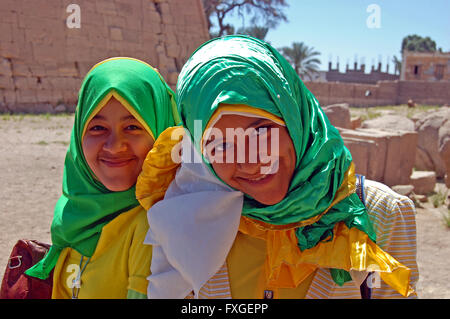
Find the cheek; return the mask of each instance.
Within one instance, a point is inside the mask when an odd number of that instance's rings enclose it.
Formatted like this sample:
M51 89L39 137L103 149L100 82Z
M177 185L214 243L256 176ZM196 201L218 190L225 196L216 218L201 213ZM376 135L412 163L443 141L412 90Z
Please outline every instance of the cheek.
M92 167L95 165L96 159L101 148L102 142L97 139L90 137L85 137L83 140L82 147L84 156L91 169L95 169Z
M130 147L131 147L134 154L138 159L139 162L142 166L142 164L146 157L148 153L152 148L154 143L151 137L139 137L129 142Z
M296 161L296 155L295 148L289 135L287 133L280 136L280 140L283 141L280 145L280 157L284 159L283 161L285 166L287 167L283 168L286 170L286 175L292 176L293 173L295 169Z
M219 178L220 178L226 183L231 186L233 186L234 182L232 178L235 170L234 165L233 163L213 163L212 166L215 172Z

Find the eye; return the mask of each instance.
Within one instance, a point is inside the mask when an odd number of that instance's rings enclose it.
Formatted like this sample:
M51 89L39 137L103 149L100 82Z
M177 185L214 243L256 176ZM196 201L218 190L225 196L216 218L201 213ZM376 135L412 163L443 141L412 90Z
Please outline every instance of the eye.
M253 133L256 136L260 136L266 134L270 130L271 126L269 125L263 125L258 127L257 127Z
M96 132L100 131L107 130L106 128L100 125L96 125L92 126L89 130L89 131Z
M229 143L225 142L226 143L222 143L216 146L215 146L214 150L218 152L222 152L226 151L226 150L231 148L233 145L233 143Z
M129 125L125 128L128 130L133 130L131 131L137 130L141 130L143 129L136 125Z

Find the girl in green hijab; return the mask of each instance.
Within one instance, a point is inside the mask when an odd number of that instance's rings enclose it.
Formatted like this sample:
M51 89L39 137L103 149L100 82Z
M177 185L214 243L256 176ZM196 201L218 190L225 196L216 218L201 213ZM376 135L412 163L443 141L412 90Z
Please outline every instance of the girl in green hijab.
M135 184L147 154L152 149L155 139L168 127L174 125L173 111L176 104L173 92L154 68L140 60L119 57L108 59L97 64L88 72L81 86L69 148L65 160L62 195L56 204L51 229L52 246L45 258L25 273L31 276L44 279L53 274L53 298L119 298L145 296L152 247L142 245L148 226L146 215L135 196Z
M355 168L350 154L338 132L330 123L318 103L286 60L271 46L259 40L244 36L228 36L209 41L196 50L184 66L178 79L177 90L178 110L187 134L183 138L181 165L163 200L153 205L148 212L150 228L145 242L153 246L153 258L147 296L154 298L182 298L191 292L197 297L270 298L361 297L359 287L373 270L382 280L374 296L415 296L414 284L417 279L415 249L414 207L410 200L395 193L378 183L365 181L366 206L356 192ZM265 154L260 148L266 143Z

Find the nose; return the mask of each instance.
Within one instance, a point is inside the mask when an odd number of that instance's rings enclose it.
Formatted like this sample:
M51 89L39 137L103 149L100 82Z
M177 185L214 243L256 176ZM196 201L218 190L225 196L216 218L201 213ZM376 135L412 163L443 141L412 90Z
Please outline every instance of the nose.
M235 158L236 162L236 169L240 172L246 175L254 175L259 174L261 164L258 153L258 148L250 147L247 142L244 148L241 144L237 148L237 153L242 152L241 154L237 154Z
M108 152L113 154L118 153L125 151L126 151L127 148L126 139L120 132L112 131L111 132L108 136L103 146L103 149Z

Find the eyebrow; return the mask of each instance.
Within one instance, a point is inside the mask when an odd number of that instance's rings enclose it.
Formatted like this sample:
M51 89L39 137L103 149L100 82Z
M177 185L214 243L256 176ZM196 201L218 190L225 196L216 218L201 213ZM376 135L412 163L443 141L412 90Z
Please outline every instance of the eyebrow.
M265 118L259 118L259 119L249 124L246 128L247 129L252 126L256 126L266 121L269 121L274 122L269 119Z
M256 126L267 121L274 122L269 119L265 118L260 118L256 120L255 121L250 123L245 129L245 130L251 127L252 126ZM216 139L212 140L210 139L206 142L205 146L206 146L212 142L214 141L218 141ZM224 140L222 139L223 140L218 140L220 141Z
M125 120L134 119L136 118L132 115L129 115L125 116L121 118L119 119L123 121ZM93 119L106 120L106 117L105 117L101 115L98 114L94 116Z

